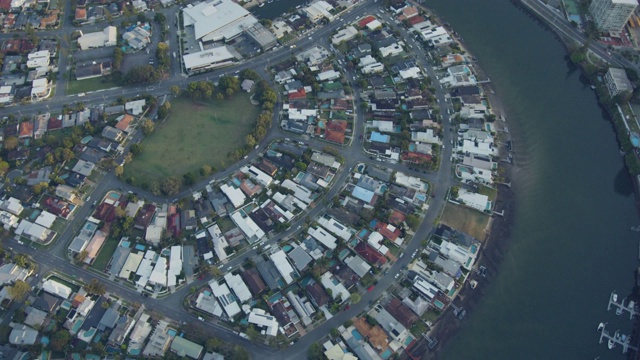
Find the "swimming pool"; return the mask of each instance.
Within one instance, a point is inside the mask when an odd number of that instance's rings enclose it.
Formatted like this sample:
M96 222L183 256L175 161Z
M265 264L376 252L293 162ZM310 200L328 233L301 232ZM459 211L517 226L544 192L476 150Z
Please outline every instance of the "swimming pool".
M444 309L445 305L445 304L438 300L434 300L433 302L435 306L439 309Z
M107 196L112 199L117 200L120 198L120 194L119 194L115 192L109 192Z
M391 349L386 349L380 356L385 360L389 358L393 355L393 351L392 353Z
M138 243L135 247L136 250L144 251L147 248L143 245L139 244Z
M289 245L284 245L286 246L283 246L282 250L286 252L288 252L292 250L293 248L293 247Z
M361 340L363 340L363 336L355 329L351 331L353 332L352 333L353 337L360 341Z
M178 334L177 333L175 330L171 329L170 328L167 332L168 335L172 337L174 337Z

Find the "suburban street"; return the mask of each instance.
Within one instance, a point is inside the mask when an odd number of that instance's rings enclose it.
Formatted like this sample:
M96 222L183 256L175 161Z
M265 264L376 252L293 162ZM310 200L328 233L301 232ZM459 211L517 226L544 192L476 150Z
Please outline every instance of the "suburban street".
M102 199L109 190L130 191L149 201L160 203L171 202L202 190L208 183L226 178L251 161L271 143L288 137L319 150L328 145L336 148L345 161L334 179L334 183L318 206L298 216L288 229L265 241L263 245L274 245L296 233L308 218L314 218L326 211L326 206L340 191L356 165L362 163L381 165L390 169L425 179L432 185L428 212L402 253L409 254L417 250L434 229L437 218L446 201L447 192L452 183L452 135L449 114L449 103L445 90L437 80L435 71L428 60L427 52L404 27L395 25L388 13L379 14L381 4L373 0L364 0L339 19L308 33L288 44L226 68L190 77L180 75L175 59L172 66L171 77L156 84L132 87L107 89L86 94L82 97L65 95L66 80L59 76L55 96L45 101L0 109L0 116L15 114L26 116L48 111L57 112L63 105L78 101L88 105L112 103L119 97L132 97L146 93L156 96L168 95L170 86L177 85L183 88L191 82L205 79L215 81L221 76L246 69L254 69L273 86L269 67L315 45L322 45L329 48L328 39L333 31L372 12L400 33L405 42L413 48L418 62L433 81L440 112L443 138L443 147L438 170L434 172L420 172L408 169L400 164L385 162L373 158L363 150L363 140L358 137L363 133L365 114L360 106L362 90L354 79L358 74L352 70L343 69L354 93L354 122L352 139L347 146L340 147L315 138L308 140L294 134L283 131L279 126L279 116L276 112L272 126L258 148L251 151L247 157L171 197L159 196L132 186L121 180L111 172L107 172L98 183L90 196L92 200L77 209L64 232L60 234L54 244L42 250L34 250L28 242L21 244L11 240L10 246L15 252L29 254L39 265L39 278L31 278L34 283L49 271L59 272L79 282L88 283L95 279L105 284L107 291L133 303L142 303L147 308L180 322L197 322L197 318L183 307L183 299L189 295L191 287L201 287L213 278L208 273L202 278L179 288L173 293L161 299L146 297L129 285L118 281L110 281L103 274L76 266L66 258L67 247L93 210L92 201ZM229 343L242 346L256 359L305 359L308 347L325 337L330 331L366 309L396 283L395 275L405 269L411 260L411 256L401 256L378 281L374 289L362 293L362 300L345 311L340 312L302 337L294 344L283 350L278 350L243 339L224 326L211 322L202 323L211 335ZM564 35L580 43L585 43L586 37L557 14L537 0L519 0L552 24ZM589 47L595 54L620 66L638 68L636 65L617 55L610 57L602 45L590 41ZM247 257L252 258L260 254L250 247L219 267L226 272L241 266ZM38 32L41 37L56 37L61 40L75 29L68 16L64 16L64 22L60 29ZM177 6L160 10L167 18L170 34L178 32L173 21ZM72 55L63 50L59 62L60 71L65 73ZM109 24L104 23L81 28L84 31L98 31ZM176 39L170 38L170 52L178 51ZM141 140L141 133L137 132L131 144ZM14 33L0 35L0 39L11 37ZM65 8L70 9L72 1L66 0ZM153 18L153 13L147 13L147 18ZM281 99L275 109L282 105ZM335 54L339 59L343 54Z

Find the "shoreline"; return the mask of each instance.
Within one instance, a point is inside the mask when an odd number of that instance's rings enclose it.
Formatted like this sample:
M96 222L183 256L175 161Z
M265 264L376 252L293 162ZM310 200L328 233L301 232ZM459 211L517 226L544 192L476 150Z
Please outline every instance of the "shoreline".
M499 212L503 210L503 216L491 215L486 230L486 235L482 242L481 252L474 267L485 266L487 270L487 278L480 278L470 275L454 301L457 307L463 308L471 314L484 298L484 288L498 272L510 242L513 215L515 207L515 194L512 187L495 183L497 193L494 210ZM427 353L427 359L437 359L442 352L446 350L447 346L458 334L464 324L462 320L456 317L450 307L438 318L429 334L435 336L439 344L432 350ZM497 134L508 124L508 118L497 91L491 82L484 84L478 84L483 90L485 96L496 119L493 123ZM413 5L424 10L453 35L455 31L449 24L445 22L431 9L419 3L412 2ZM503 162L504 178L511 182L515 164ZM477 61L472 64L478 79L485 79L489 78ZM471 58L475 58L459 37L453 38L463 52ZM510 152L504 146L499 146L501 155L506 155ZM476 288L472 289L469 282L472 278L479 282ZM503 142L514 139L510 132L506 133L506 138Z

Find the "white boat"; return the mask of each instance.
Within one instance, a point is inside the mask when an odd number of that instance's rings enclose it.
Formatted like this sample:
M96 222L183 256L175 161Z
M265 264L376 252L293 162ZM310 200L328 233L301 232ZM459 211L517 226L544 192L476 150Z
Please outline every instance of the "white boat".
M608 349L612 349L615 347L615 343L613 339L614 338L610 338L608 342Z
M613 302L617 302L617 295L616 293L612 293L612 300Z
M600 322L597 328L597 331L600 332L604 329L605 325L602 321L601 324Z

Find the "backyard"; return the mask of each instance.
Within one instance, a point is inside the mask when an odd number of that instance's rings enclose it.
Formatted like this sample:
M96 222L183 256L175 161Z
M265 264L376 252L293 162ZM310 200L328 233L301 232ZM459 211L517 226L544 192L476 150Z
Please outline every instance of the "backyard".
M94 269L102 271L106 268L112 257L119 243L117 239L108 238L106 242L103 245L98 255L94 261L92 265Z
M245 138L253 129L260 108L251 104L247 93L238 93L231 98L220 101L214 100L198 102L182 97L171 101L171 111L169 117L162 123L157 124L156 131L142 140L143 152L134 157L133 161L126 165L124 174L125 178L134 177L136 183L142 184L172 176L181 178L185 174L191 172L198 176L201 166L207 164L219 169L229 163L227 154L245 144Z
M489 216L472 209L467 208L459 205L448 203L446 206L441 218L441 222L453 228L466 233L481 241L485 240L485 230L489 220Z

